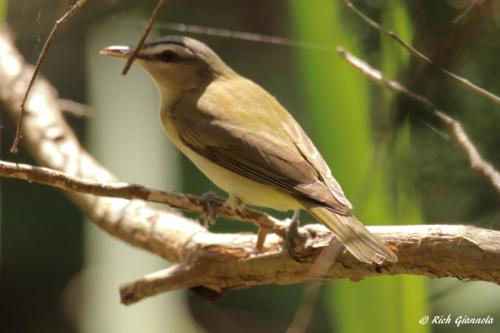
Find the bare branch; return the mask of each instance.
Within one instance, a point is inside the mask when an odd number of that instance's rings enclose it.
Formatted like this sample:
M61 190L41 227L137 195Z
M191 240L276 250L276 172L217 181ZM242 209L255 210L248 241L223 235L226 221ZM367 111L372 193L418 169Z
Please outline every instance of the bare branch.
M329 243L330 233L324 226L315 224L303 227L309 236L310 246L306 247L304 255L312 260L305 263L297 263L285 252L281 251L281 240L275 236L266 241L266 251L260 255L250 252L256 237L245 235L221 235L218 243L211 242L208 232L196 235L186 247L192 255L186 264L152 274L120 287L123 302L129 304L150 296L175 289L202 286L219 292L224 290L246 288L253 286L273 283L284 285L313 280L325 280L347 278L356 281L369 276L403 274L424 275L430 277L455 277L465 280L482 280L500 284L500 258L499 231L489 230L466 226L450 225L369 226L369 230L395 249L399 259L397 263L381 265L369 265L359 262L347 252L343 251L331 266L326 266L321 275L312 275L311 271L315 265L315 259Z
M166 4L166 0L158 0L157 4L152 13L150 17L142 35L137 45L127 60L125 65L122 71L122 75L126 75L137 55L139 51L142 47L145 41L151 30L153 25L157 18L161 10L164 6Z
M377 83L394 91L402 94L416 101L424 106L426 110L432 114L437 121L447 129L451 136L463 151L468 158L471 168L486 177L498 193L500 193L500 174L491 164L483 158L464 130L460 123L439 110L434 104L424 97L417 94L409 90L397 81L386 79L381 72L369 66L369 65L340 47L338 51L342 58L359 70L366 76Z
M500 106L500 97L492 93L462 77L434 63L431 59L408 43L402 39L392 31L388 30L383 27L357 8L350 0L342 0L345 5L354 13L370 26L376 30L388 36L394 40L417 58L433 66L446 75L466 88Z
M22 128L23 124L23 120L25 113L25 105L34 82L38 74L42 64L47 54L49 48L54 38L56 33L62 28L71 17L77 13L86 2L88 0L78 0L61 18L57 20L52 29L40 53L34 70L32 76L26 89L26 91L20 105L21 112L20 113L17 122L17 127L15 137L12 145L10 151L12 153L18 153L18 145L21 138Z
M216 199L207 200L201 197L187 194L150 189L141 185L115 182L105 183L92 180L81 179L57 170L25 164L13 163L0 160L0 175L3 176L34 182L58 188L63 190L116 198L131 199L138 199L150 202L166 204L172 207L186 210L198 213L205 213L209 204L213 206L216 210L217 215L223 217L255 225L285 237L286 224L260 211L248 208L244 208L236 210L228 206L224 206L224 201ZM261 240L260 248L263 245Z

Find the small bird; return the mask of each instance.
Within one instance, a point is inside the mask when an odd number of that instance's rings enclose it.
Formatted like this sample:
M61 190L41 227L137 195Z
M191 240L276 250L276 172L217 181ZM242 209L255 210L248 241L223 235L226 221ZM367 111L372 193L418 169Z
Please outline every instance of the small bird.
M351 213L352 207L315 145L296 121L274 97L254 82L241 76L223 62L215 52L202 42L184 36L166 36L147 43L139 50L135 62L145 69L157 86L160 96L160 118L166 134L178 149L184 154L215 184L229 194L226 204L237 209L245 204L270 208L281 211L294 211L305 210L336 234L344 246L359 260L366 263L397 262L397 256L363 226ZM127 59L134 49L126 46L111 46L101 50L101 55Z

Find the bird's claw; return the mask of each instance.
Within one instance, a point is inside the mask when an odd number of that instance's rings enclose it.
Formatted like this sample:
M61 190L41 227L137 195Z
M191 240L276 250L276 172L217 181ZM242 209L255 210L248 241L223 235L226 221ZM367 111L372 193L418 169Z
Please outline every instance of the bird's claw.
M299 226L299 218L300 216L299 211L295 211L292 218L290 220L287 230L285 242L285 247L291 257L298 262L302 262L303 260L301 253L303 252L305 239L304 236L300 233Z
M214 225L216 221L218 208L220 202L223 201L216 193L212 192L208 192L202 195L203 199L205 199L206 203L203 214L202 214L204 225L207 229L210 225Z
M233 210L239 212L244 209L245 205L241 199L235 196L230 194L228 199L225 201L214 192L208 192L202 195L206 202L206 205L204 210L203 217L205 227L208 227L210 225L214 225L216 221L218 209L223 208L228 208ZM220 204L224 201L222 205Z

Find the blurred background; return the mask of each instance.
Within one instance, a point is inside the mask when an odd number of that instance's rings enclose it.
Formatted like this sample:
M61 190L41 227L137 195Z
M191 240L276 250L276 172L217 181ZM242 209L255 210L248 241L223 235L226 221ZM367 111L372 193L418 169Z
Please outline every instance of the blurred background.
M409 55L391 40L372 30L338 0L292 1L169 0L151 35L186 34L208 43L232 68L268 89L297 118L315 142L354 205L356 215L367 224L469 224L496 229L500 227L498 195L484 178L471 170L461 150L421 107L372 83L343 61L333 49L339 45L431 100L462 123L484 157L500 168L500 108L448 79L434 69ZM58 190L8 179L0 179L0 332L285 332L302 301L304 285L270 286L227 292L211 303L188 291L165 294L128 307L119 304L118 285L164 267L169 264L122 243L97 229ZM156 1L90 0L57 36L40 71L57 88L61 97L87 104L93 111L89 118L66 117L92 154L121 180L163 189L199 194L216 188L170 145L159 124L157 91L145 73L133 67L127 76L119 75L123 64L99 56L99 50L108 45L135 44ZM336 281L324 285L313 310L313 317L307 332L500 332L500 287L492 284L451 279L432 280L414 276L371 278L360 282ZM402 1L368 0L354 2L359 8L445 67L500 95L498 55L500 51L500 4L492 0ZM53 23L73 2L68 0L0 0L0 18L7 22L24 57L34 64ZM303 41L306 45L295 47L177 31L183 24L283 37ZM420 325L419 321L423 316L494 317L492 326ZM8 153L15 127L2 112L1 127L1 159L33 163L24 151L15 156ZM230 221L218 221L215 231L256 231Z

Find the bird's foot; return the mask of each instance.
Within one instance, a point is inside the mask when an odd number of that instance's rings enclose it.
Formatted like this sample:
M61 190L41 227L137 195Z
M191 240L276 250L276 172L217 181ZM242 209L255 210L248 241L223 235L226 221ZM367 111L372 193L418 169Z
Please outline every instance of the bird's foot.
M235 196L230 194L227 200L225 201L219 196L213 192L208 192L202 195L206 202L206 206L204 210L203 217L204 224L207 229L210 225L214 225L216 221L218 209L223 208L228 208L234 210L238 212L242 210L245 206L242 200ZM221 205L221 202L225 202Z
M217 213L218 207L223 200L222 198L218 196L215 192L208 192L201 195L206 202L206 206L204 207L204 211L202 215L204 225L207 229L211 225L215 224L217 217Z
M306 236L301 234L299 229L299 225L300 211L296 210L291 218L288 226L286 235L285 244L286 249L290 255L293 259L299 262L303 262L303 255L302 255L304 248L304 244L306 240Z

